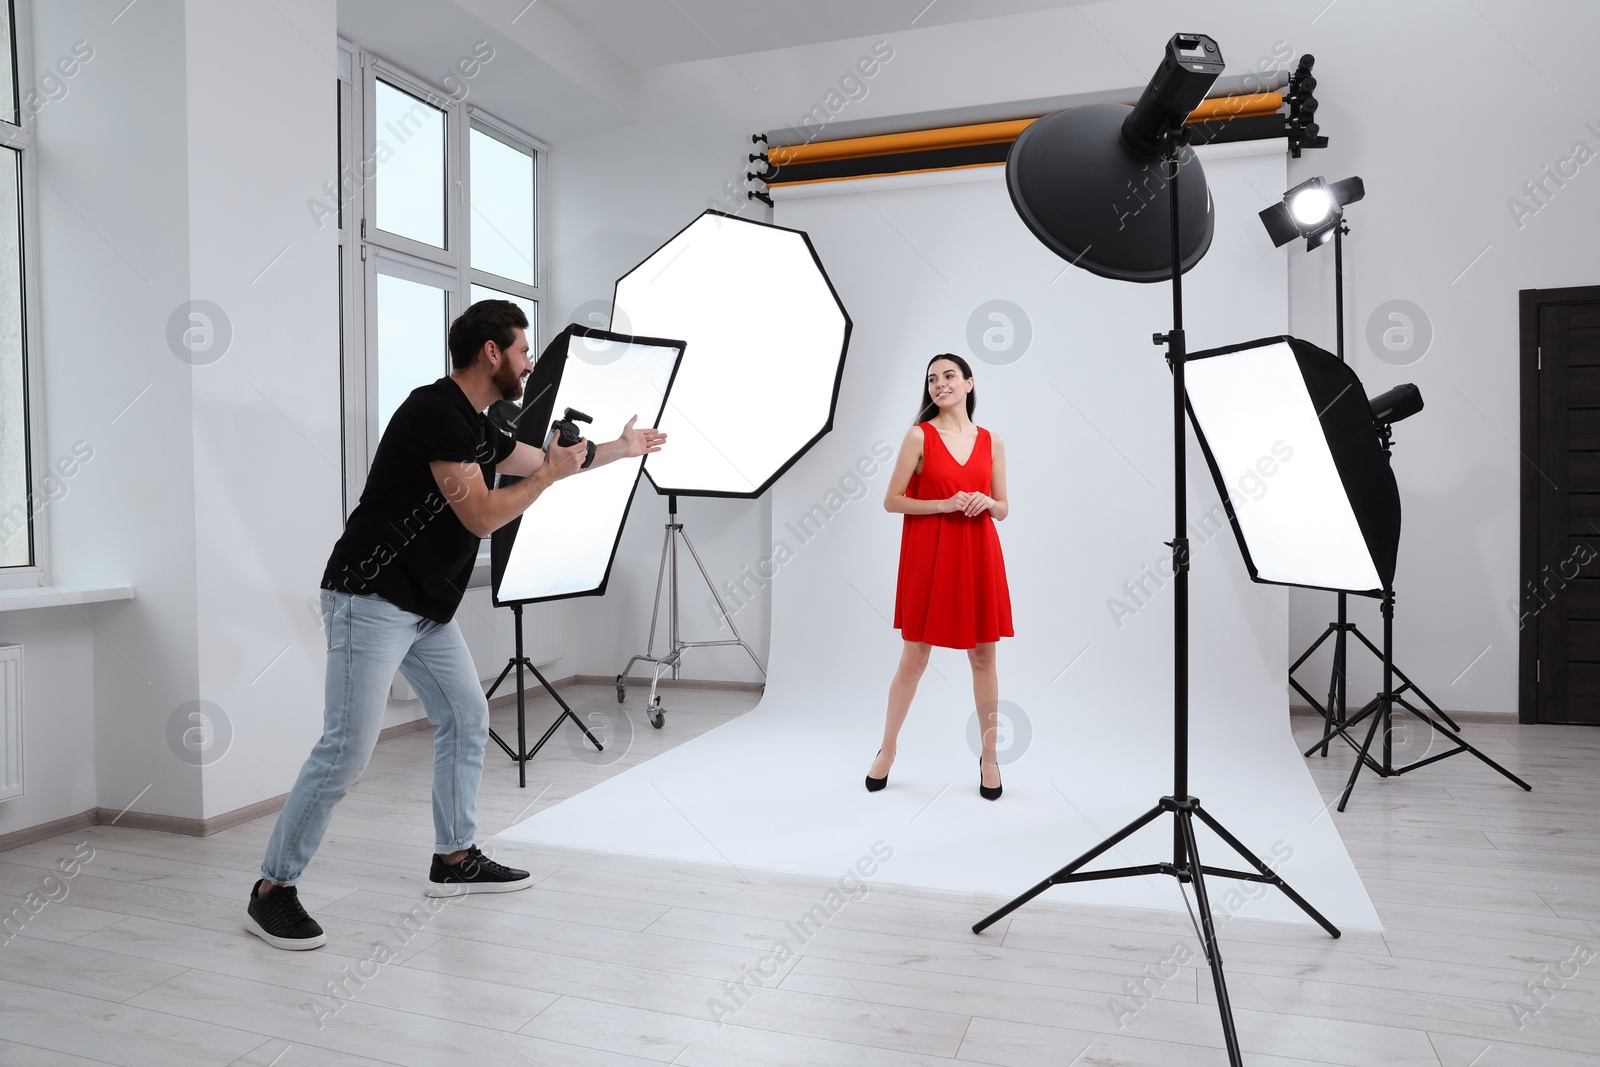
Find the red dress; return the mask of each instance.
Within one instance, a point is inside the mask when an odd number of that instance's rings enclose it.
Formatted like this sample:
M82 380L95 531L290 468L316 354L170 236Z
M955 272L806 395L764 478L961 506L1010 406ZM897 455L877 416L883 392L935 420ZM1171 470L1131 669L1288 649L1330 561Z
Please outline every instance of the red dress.
M1001 548L992 514L986 511L973 518L959 512L904 516L894 624L905 640L965 650L1014 635L1009 594ZM926 422L918 424L924 435L922 470L912 475L905 494L912 499L946 499L958 492L992 493L992 447L989 432L980 426L976 443L965 465L957 462L935 427Z

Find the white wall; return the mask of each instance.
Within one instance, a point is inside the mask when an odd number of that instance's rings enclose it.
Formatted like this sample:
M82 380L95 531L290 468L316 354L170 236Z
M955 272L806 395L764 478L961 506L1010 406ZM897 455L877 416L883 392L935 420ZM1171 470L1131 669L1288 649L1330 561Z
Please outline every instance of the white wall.
M0 616L0 632L28 646L28 796L0 808L0 833L101 806L193 818L215 815L286 791L320 725L322 645L312 601L327 552L339 530L339 371L334 234L318 231L305 203L334 172L333 0L300 0L257 9L148 0L119 13L125 4L35 5L34 58L41 71L85 40L94 55L37 118L41 324L47 448L53 457L83 440L94 453L50 512L52 579L136 586L132 602ZM220 358L181 359L169 336L172 313L190 299L221 305L233 341ZM198 699L217 705L207 770L180 759L168 728L175 711Z
M46 431L50 455L63 454L82 439L94 452L51 513L51 569L56 581L135 585L137 600L83 609L81 635L92 640L93 655L76 668L94 689L91 714L77 731L94 738L95 804L120 810L138 798L140 811L198 816L201 784L166 748L167 715L195 695L198 686L191 369L173 355L166 340L168 318L189 291L183 6L169 2L137 5L114 23L120 5L109 3L34 6L34 62L42 73L81 39L95 50L62 99L43 108L36 121L39 275ZM60 657L48 629L27 641L30 661ZM75 801L47 817L61 817L92 806ZM49 703L25 711L30 724L49 713ZM48 754L29 744L30 764ZM70 688L75 678L53 680Z
M1346 252L1347 349L1371 394L1409 380L1419 385L1428 408L1396 429L1395 467L1405 508L1397 581L1397 662L1445 709L1516 712L1517 617L1507 603L1517 596L1519 529L1518 290L1600 282L1594 247L1600 208L1600 172L1591 164L1519 230L1506 204L1544 166L1568 154L1580 138L1600 152L1600 136L1584 127L1600 120L1600 77L1582 44L1600 27L1600 9L1583 3L1479 4L1482 14L1452 5L1386 5L1364 2L1338 5L1306 35L1304 47L1317 55L1329 149L1291 165L1291 182L1315 173L1363 175L1368 198L1351 209ZM1368 320L1378 306L1398 298L1419 305L1433 326L1432 348L1413 366L1395 367L1377 359L1365 340ZM1292 324L1297 334L1333 347L1332 249L1315 256L1293 252ZM1332 617L1333 596L1301 593L1293 598L1291 617L1299 633L1313 638ZM1367 658L1351 689L1359 704L1376 686L1375 662ZM1364 601L1353 615L1376 642L1382 636L1375 606ZM1410 103L1394 107L1396 81L1383 71L1402 72Z
M1507 604L1517 586L1518 418L1515 370L1518 289L1595 282L1594 220L1600 217L1600 170L1588 166L1519 230L1505 202L1582 138L1600 150L1585 121L1600 121L1600 75L1583 50L1600 25L1600 10L1573 0L1524 8L1505 3L1392 5L1363 0L1293 5L1235 1L1210 6L1198 21L1191 6L1165 2L1113 3L885 35L896 55L837 118L844 120L1142 84L1153 71L1169 32L1200 29L1219 39L1232 74L1249 70L1280 43L1317 57L1319 117L1332 145L1290 162L1290 184L1316 174L1364 177L1368 199L1352 208L1347 246L1347 348L1370 393L1415 380L1429 408L1397 430L1396 468L1406 509L1398 581L1397 648L1403 667L1446 708L1515 713L1517 621ZM750 132L787 124L819 102L870 41L861 39L642 72L640 125L556 146L553 154L557 311L609 294L614 278L724 193L723 182L741 173ZM593 645L584 672L616 670L616 652L643 645L645 615L619 591L640 586L647 610L659 538L636 528L650 513L641 507L627 534L614 596L584 609L585 630L616 635ZM725 578L769 549L765 503L694 503L683 512L710 566ZM1397 298L1419 305L1433 324L1433 347L1419 363L1401 368L1379 361L1365 345L1366 322L1379 305ZM1292 332L1333 348L1331 249L1312 255L1290 248ZM1331 618L1331 594L1291 594L1291 656ZM756 677L736 656L712 649L687 660L696 677ZM1377 614L1363 601L1354 613L1376 640ZM1146 428L1129 425L1112 436L1139 440ZM1373 676L1358 675L1352 695L1371 689ZM1283 190L1262 189L1261 207Z
M234 342L224 359L193 370L193 425L200 680L196 696L217 705L233 729L233 751L205 769L204 813L214 815L285 793L321 728L325 646L314 606L324 565L342 526L337 234L331 219L316 219L306 205L334 175L336 134L335 4L330 0L235 6L190 0L186 30L191 297L220 304L231 320Z

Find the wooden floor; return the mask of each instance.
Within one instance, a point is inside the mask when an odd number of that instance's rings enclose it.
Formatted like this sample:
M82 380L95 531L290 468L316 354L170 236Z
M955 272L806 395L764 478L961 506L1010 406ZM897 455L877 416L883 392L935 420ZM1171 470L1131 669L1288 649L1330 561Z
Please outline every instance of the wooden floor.
M264 818L203 840L105 826L0 853L0 915L13 914L0 951L0 1064L19 1065L519 1065L981 1064L1176 1067L1225 1063L1211 983L1186 915L1072 906L1060 888L977 937L967 927L1000 901L880 886L830 912L827 882L573 850L502 857L534 870L538 883L529 891L448 902L431 912L421 892L432 838L428 788L431 733L385 740L302 883L302 898L330 935L324 950L285 954L242 932L239 920L273 820ZM1600 730L1467 724L1468 736L1535 785L1527 795L1464 755L1395 780L1363 777L1339 826L1387 928L1383 934L1351 932L1336 942L1311 927L1233 919L1221 929L1230 991L1247 1063L1470 1067L1600 1065ZM533 763L530 789L516 789L514 767L493 748L479 812L489 834L747 710L751 693L671 691L666 729L650 730L630 689L636 733L619 762L603 766L579 758L560 737ZM1342 750L1310 762L1325 796L1335 797L1353 757ZM617 709L610 688L574 687L566 695L581 711ZM820 904L827 921L800 938L791 924ZM1021 788L1027 761L1008 770L1008 787Z

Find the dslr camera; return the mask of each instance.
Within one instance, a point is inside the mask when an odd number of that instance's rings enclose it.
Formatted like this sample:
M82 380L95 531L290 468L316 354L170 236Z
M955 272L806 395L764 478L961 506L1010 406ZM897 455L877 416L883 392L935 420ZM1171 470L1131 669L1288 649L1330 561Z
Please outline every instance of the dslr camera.
M574 408L566 407L561 419L553 421L542 448L548 451L553 440L565 447L576 445L583 437L576 422L592 423L593 418ZM587 442L587 455L580 469L587 469L593 461L596 450L596 444L591 440Z

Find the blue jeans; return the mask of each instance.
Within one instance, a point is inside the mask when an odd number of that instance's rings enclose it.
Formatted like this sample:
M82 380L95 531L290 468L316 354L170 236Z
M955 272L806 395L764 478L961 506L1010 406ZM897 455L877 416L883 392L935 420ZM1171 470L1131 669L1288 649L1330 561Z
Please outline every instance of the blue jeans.
M436 832L435 853L447 854L470 847L475 842L477 798L489 728L488 706L473 662L456 622L440 624L399 608L383 598L321 590L321 608L327 643L324 731L304 765L276 823L261 870L263 877L278 885L295 885L318 848L337 806L366 767L378 739L391 683L397 668L419 695L428 718L434 725L433 813Z

